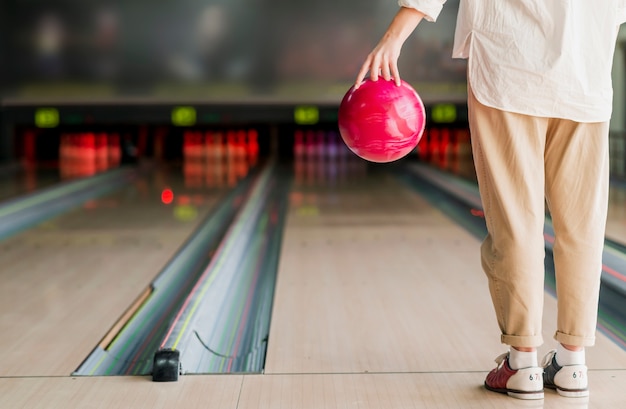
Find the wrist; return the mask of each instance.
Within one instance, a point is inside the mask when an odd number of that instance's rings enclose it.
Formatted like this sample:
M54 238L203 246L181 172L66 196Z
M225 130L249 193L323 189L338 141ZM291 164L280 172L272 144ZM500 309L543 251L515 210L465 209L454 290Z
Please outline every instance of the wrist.
M387 32L389 40L398 40L403 42L409 36L424 17L424 13L416 9L402 6L392 22Z

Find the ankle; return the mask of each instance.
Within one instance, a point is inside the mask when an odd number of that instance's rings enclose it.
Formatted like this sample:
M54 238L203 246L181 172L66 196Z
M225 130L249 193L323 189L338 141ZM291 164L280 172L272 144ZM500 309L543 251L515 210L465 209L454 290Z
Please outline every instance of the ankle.
M586 360L585 355L585 349L582 347L577 347L573 346L574 350L567 347L573 347L569 345L558 344L557 347L556 358L557 362L560 366L573 365L584 365Z
M563 344L559 344L569 351L577 352L582 351L584 351L584 347L569 345Z
M522 350L518 347L511 347L509 355L509 366L515 370L525 368L537 367L538 365L537 352L535 348L521 348Z
M536 348L532 347L519 347L511 346L511 348L521 352L536 352L537 350Z

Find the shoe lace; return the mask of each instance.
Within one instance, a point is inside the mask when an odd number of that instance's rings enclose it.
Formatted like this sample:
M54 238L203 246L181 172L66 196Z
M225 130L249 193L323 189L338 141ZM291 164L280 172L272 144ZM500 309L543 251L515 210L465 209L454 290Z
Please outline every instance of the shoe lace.
M499 367L500 366L502 365L502 364L509 355L509 352L504 352L506 353L503 353L497 357L496 356L495 361Z
M551 350L543 358L541 366L544 368L545 368L550 365L556 353L556 350Z

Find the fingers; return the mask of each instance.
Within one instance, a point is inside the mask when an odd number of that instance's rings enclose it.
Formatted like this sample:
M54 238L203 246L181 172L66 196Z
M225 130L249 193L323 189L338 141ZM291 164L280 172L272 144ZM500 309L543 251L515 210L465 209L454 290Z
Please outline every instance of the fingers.
M401 79L400 81L400 77L399 70L397 64L397 58L390 57L385 60L383 64L381 64L381 74L387 81L394 80L396 85L400 85Z
M361 85L369 71L371 81L377 81L381 75L385 80L389 81L393 79L397 86L401 84L399 72L397 64L397 57L395 54L389 55L389 53L383 52L377 48L368 55L357 76L354 85L355 89Z
M391 71L388 64L383 64L381 67L381 74L383 78L387 81L389 81L391 78Z
M371 56L368 56L368 57L362 66L358 74L354 85L355 89L358 88L363 81L367 73L370 69L371 61Z
M394 78L395 82L396 85L399 86L401 85L401 81L400 74L398 68L396 64L394 64L391 69L392 71L392 77Z
M373 81L377 81L381 70L380 68L381 66L381 61L380 56L376 55L374 57L370 67L370 79Z

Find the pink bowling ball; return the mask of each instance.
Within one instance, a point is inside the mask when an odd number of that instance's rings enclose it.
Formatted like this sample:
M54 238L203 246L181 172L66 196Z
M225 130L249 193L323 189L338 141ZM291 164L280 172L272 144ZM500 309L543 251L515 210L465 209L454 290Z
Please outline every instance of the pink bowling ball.
M397 86L393 80L388 81L381 78L375 82L367 78L356 90L353 85L345 95L340 105L338 116L338 126L342 138L351 151L360 157L371 162L384 163L395 161L405 156L415 149L422 136L426 122L424 105L416 91L406 81L401 81L401 85Z

